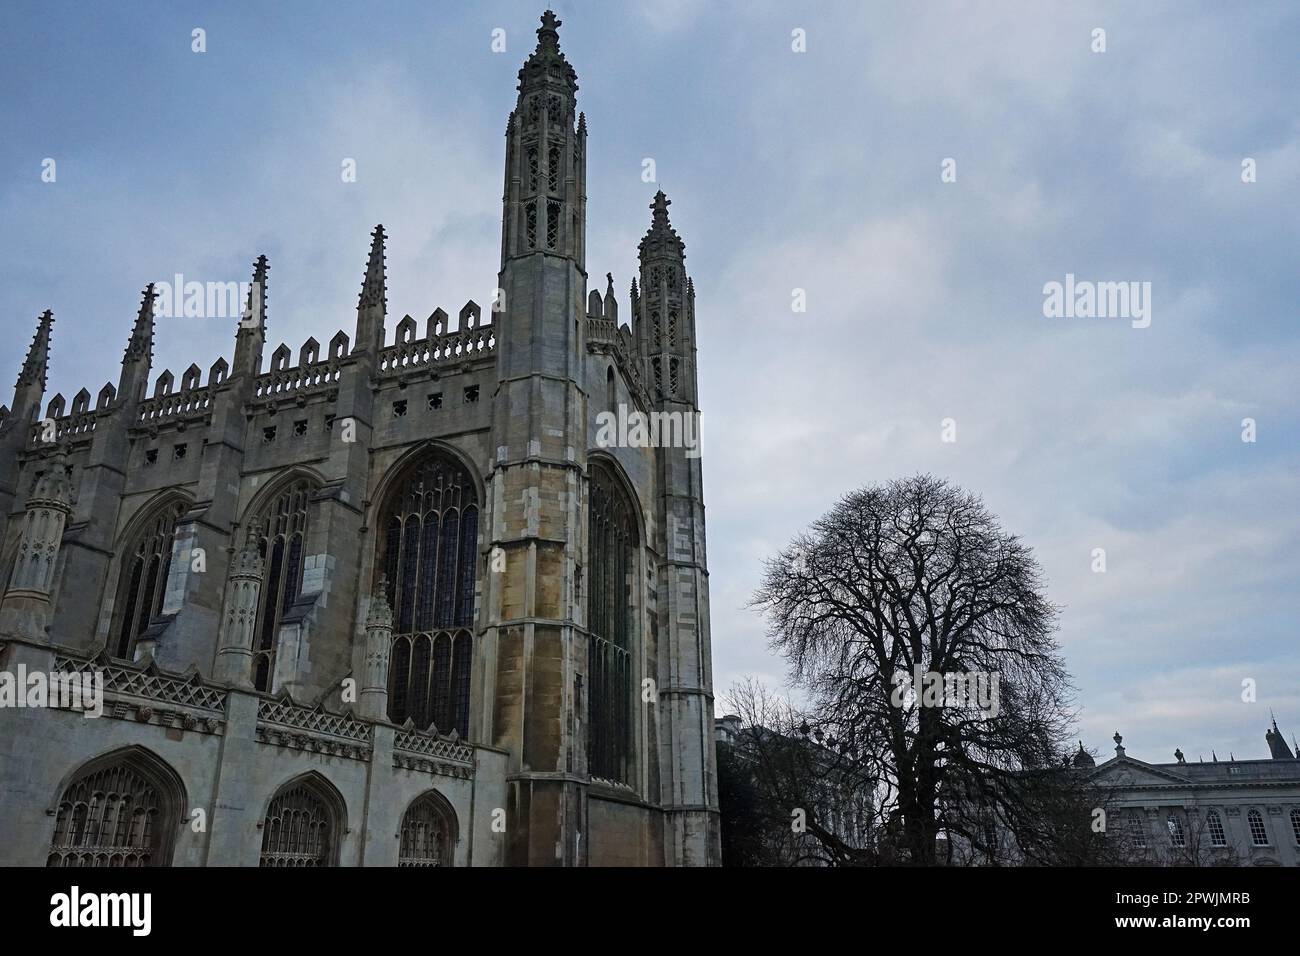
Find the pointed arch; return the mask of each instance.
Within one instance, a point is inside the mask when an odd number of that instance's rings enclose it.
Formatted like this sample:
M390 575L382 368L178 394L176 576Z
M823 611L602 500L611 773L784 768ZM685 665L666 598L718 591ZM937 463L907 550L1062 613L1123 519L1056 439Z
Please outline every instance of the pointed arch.
M259 866L297 868L338 866L341 840L347 829L346 804L340 792L330 781L317 771L309 771L287 781L276 790L267 803L262 816L262 844Z
M454 851L459 839L457 816L451 804L444 795L436 790L429 790L413 799L402 816L399 834L399 867L454 866Z
M372 504L368 520L369 527L383 528L384 507L396 484L405 479L419 461L432 454L442 455L458 463L465 471L473 485L475 500L480 503L485 501L486 488L481 472L474 460L459 447L441 440L431 439L409 449L390 465L375 487L371 499Z
M61 780L53 805L54 827L46 865L53 867L122 867L171 865L176 835L184 820L187 803L184 782L168 763L147 748L134 745L108 752L81 764Z
M588 470L589 474L593 464L605 468L626 497L631 507L638 541L643 542L647 540L647 531L645 521L645 512L638 489L629 476L621 461L608 451L601 449L593 449L588 451Z
M587 691L587 746L588 772L591 777L627 784L633 775L634 712L632 706L632 692L640 660L636 591L639 585L643 535L640 510L627 478L615 460L605 455L590 455L588 473L586 576L586 621L588 634Z
M256 491L242 511L239 526L246 526L250 520L261 515L266 509L269 503L283 492L285 488L302 479L317 488L326 482L321 473L310 467L303 465L294 465L278 472L261 488Z
M117 575L114 586L106 645L108 653L118 659L131 660L136 643L154 617L161 613L169 575L176 527L193 503L189 495L176 490L168 490L158 494L145 503L128 522L118 537L116 548Z
M258 549L263 562L263 572L254 635L251 678L254 689L272 693L279 627L284 615L299 595L306 556L312 498L321 488L321 480L312 470L298 467L279 475L255 496L245 513L245 522L251 534L252 524L256 522Z
M370 525L375 528L373 587L385 580L388 600L395 613L389 692L389 718L399 724L409 719L422 729L435 725L442 734L454 730L462 737L469 737L470 691L473 653L474 599L479 571L479 519L483 490L478 471L459 453L441 443L429 442L404 456L390 468L376 491Z

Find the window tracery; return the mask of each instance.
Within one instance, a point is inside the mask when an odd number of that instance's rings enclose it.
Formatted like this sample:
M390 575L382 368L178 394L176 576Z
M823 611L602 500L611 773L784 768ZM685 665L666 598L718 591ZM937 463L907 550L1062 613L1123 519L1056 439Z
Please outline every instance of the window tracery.
M472 630L478 555L478 503L474 486L463 466L434 451L412 466L390 493L383 512L386 516L377 564L387 582L389 603L395 610L393 645L390 661L389 718L396 723L413 722L422 729L434 724L440 732L468 736L470 683L474 645Z
M170 567L175 526L188 508L184 501L173 501L160 508L137 533L133 541L124 551L131 557L123 564L115 606L117 610L111 645L113 654L120 659L132 660L135 644L148 626L151 619L161 613Z
M587 623L589 633L587 715L588 770L592 777L625 783L630 773L633 620L631 594L635 570L636 529L632 504L608 465L595 459L591 464L588 525L588 564Z

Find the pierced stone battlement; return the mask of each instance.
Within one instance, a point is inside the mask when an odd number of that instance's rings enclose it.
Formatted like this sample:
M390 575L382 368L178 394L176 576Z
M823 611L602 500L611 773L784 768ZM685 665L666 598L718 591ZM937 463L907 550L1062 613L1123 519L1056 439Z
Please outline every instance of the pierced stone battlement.
M460 327L456 330L447 330L447 317L440 309L430 316L426 336L418 339L414 337L416 329L414 320L408 315L398 324L394 344L381 350L378 357L378 372L385 375L396 374L408 369L488 357L495 354L496 338L494 325L479 326L478 307L471 302L461 314ZM472 314L466 312L473 306Z
M210 387L203 387L187 391L158 395L139 404L138 422L146 424L158 424L167 421L204 416L213 404Z
M274 368L256 378L253 394L258 399L265 400L291 394L308 394L326 390L336 385L342 376L340 359L331 358L303 366L284 368Z

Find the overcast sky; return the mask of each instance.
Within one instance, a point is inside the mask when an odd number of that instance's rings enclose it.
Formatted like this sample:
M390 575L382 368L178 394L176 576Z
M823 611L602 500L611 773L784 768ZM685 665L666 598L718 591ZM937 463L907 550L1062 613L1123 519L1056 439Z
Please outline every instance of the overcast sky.
M1270 707L1287 737L1300 733L1300 215L1300 12L1290 4L726 3L680 0L557 2L562 48L576 69L589 126L588 272L613 272L624 307L654 189L665 188L696 286L716 690L747 674L782 685L784 664L767 651L763 623L747 606L764 559L853 487L930 471L972 490L1037 552L1061 615L1060 638L1078 689L1083 743L1109 756L1117 728L1136 758L1263 757ZM498 264L503 137L519 66L533 46L541 3L10 3L0 67L0 314L7 388L42 309L56 311L50 395L113 382L144 283L180 274L201 281L247 280L255 255L269 255L271 344L352 331L370 228L387 226L390 321L490 300ZM1078 280L1152 283L1149 328L1122 319L1044 317L1044 284ZM229 320L171 319L158 329L156 368L207 367L234 344ZM193 28L206 30L207 53L191 52ZM643 159L656 160L658 184L642 182ZM343 159L356 159L357 182L342 183ZM43 159L56 159L57 181L41 182ZM1242 442L1242 419L1257 421L1257 441ZM1257 702L1242 702L1242 680L1257 681ZM793 289L806 289L807 312L792 312ZM493 29L505 29L506 53L491 52ZM943 419L955 420L957 441L940 441ZM956 182L940 181L944 159L955 159ZM1094 548L1106 549L1106 573L1093 572ZM1254 159L1257 182L1242 183L1244 159ZM806 53L792 51L793 30L806 31Z

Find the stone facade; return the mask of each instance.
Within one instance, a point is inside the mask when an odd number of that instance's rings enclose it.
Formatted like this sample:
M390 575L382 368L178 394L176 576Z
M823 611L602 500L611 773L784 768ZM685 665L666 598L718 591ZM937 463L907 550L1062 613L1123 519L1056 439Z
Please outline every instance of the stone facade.
M1108 865L1200 867L1300 866L1300 757L1286 743L1275 722L1265 735L1270 751L1269 759L1221 760L1212 750L1210 760L1187 761L1180 748L1175 750L1173 762L1149 763L1129 755L1118 732L1114 735L1114 755L1099 764L1082 745L1059 771L1088 796L1089 827L1104 819L1105 844L1098 859ZM999 821L987 831L988 848L974 849L968 840L956 835L953 841L953 860L963 865L1020 865L1024 859L1013 833ZM1104 818L1095 816L1096 810L1105 810Z
M383 226L374 230L353 333L274 350L265 371L270 263L257 259L230 361L157 376L149 395L156 289L145 289L116 385L51 401L41 415L54 318L45 312L0 427L0 673L102 679L104 715L91 719L72 706L0 706L0 864L349 865L714 865L719 859L704 512L698 447L601 438L606 412L685 418L697 416L694 291L662 192L656 195L625 324L612 285L588 292L585 259L587 124L576 110L576 75L558 48L558 20L546 13L508 122L499 292L487 315L472 301L453 320L438 308L421 328L405 315L388 342Z
M1274 725L1265 735L1272 755L1268 759L1220 760L1212 753L1210 761L1187 762L1180 750L1172 763L1149 763L1129 756L1118 732L1115 736L1115 756L1094 767L1091 757L1081 749L1073 764L1090 786L1106 796L1109 828L1116 829L1123 838L1124 852L1134 863L1150 865L1300 866L1300 764Z

